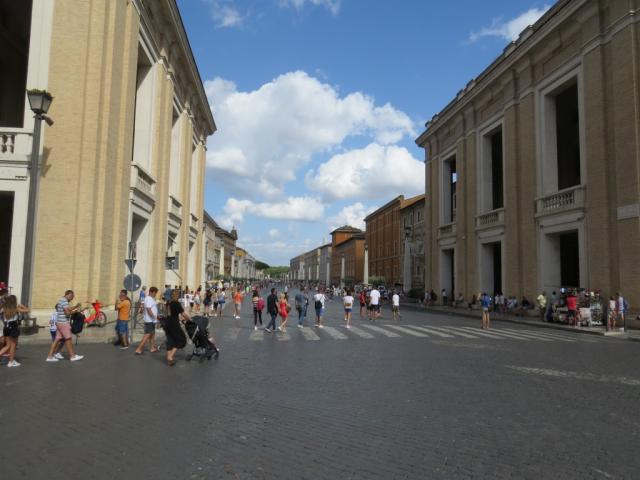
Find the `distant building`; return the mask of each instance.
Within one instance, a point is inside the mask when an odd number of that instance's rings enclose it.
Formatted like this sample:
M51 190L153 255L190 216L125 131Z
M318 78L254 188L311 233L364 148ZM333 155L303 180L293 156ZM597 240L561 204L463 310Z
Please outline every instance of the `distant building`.
M640 91L638 2L561 0L506 48L504 52L430 121L416 142L425 149L426 181L425 222L426 247L425 280L427 288L470 295L481 291L534 298L541 291L558 291L562 287L582 287L601 291L607 297L620 289L631 305L640 306Z
M365 238L362 230L349 226L343 226L331 232L332 237L331 252L332 252L330 273L331 285L340 286L348 283L352 285L362 282L364 269L364 252Z
M403 233L401 272L402 270L403 285L404 291L407 292L412 289L417 289L424 290L424 267L425 263L424 248L424 209L425 195L423 194L405 200L400 210Z
M403 281L401 270L402 245L404 234L400 211L404 201L404 196L400 195L370 214L365 218L366 230L366 243L368 248L369 262L369 277L383 277L387 286L391 287L402 285Z

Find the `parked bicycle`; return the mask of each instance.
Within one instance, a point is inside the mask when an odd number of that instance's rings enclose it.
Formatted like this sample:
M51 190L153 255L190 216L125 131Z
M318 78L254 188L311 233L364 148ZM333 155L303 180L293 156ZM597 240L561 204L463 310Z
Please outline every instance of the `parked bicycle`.
M83 309L82 313L85 317L85 322L88 326L95 325L101 328L105 326L107 322L106 315L101 309L103 305L97 299L93 302L91 302L91 308L87 307L88 308Z

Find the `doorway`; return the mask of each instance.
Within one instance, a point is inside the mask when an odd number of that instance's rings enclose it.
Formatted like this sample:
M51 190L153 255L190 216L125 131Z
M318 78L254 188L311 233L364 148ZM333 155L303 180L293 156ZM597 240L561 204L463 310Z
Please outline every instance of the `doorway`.
M0 217L3 223L0 227L0 282L4 282L8 284L10 269L11 247L12 232L14 205L14 192L0 192Z

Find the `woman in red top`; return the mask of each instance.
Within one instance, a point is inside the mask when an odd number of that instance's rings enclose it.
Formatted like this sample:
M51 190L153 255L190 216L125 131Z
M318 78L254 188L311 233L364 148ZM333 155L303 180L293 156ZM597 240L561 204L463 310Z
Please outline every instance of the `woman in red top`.
M279 298L279 313L282 319L281 325L278 329L282 331L282 332L286 332L286 324L287 324L290 307L284 295L281 294Z
M360 310L360 317L363 318L366 311L366 297L364 291L365 290L361 290L359 294Z
M576 293L572 291L567 294L566 303L568 312L567 317L569 324L575 326L577 322L577 298Z

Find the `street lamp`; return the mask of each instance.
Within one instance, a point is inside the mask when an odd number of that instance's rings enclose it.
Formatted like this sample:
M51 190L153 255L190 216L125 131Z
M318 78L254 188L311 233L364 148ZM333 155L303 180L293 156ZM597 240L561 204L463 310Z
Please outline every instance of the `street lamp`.
M49 126L53 125L53 121L46 115L51 105L53 98L51 94L43 90L32 89L27 91L27 94L30 106L34 114L34 124L32 148L30 166L30 179L28 203L27 220L21 296L21 303L25 305L31 306L31 297L35 243L35 238L37 205L39 185L39 155L41 135L41 126L42 120L45 120Z
M410 239L412 227L407 224L404 228L405 237L404 248L403 275L403 288L405 292L409 292L412 287L412 273L411 269L412 265L411 258L411 246Z

